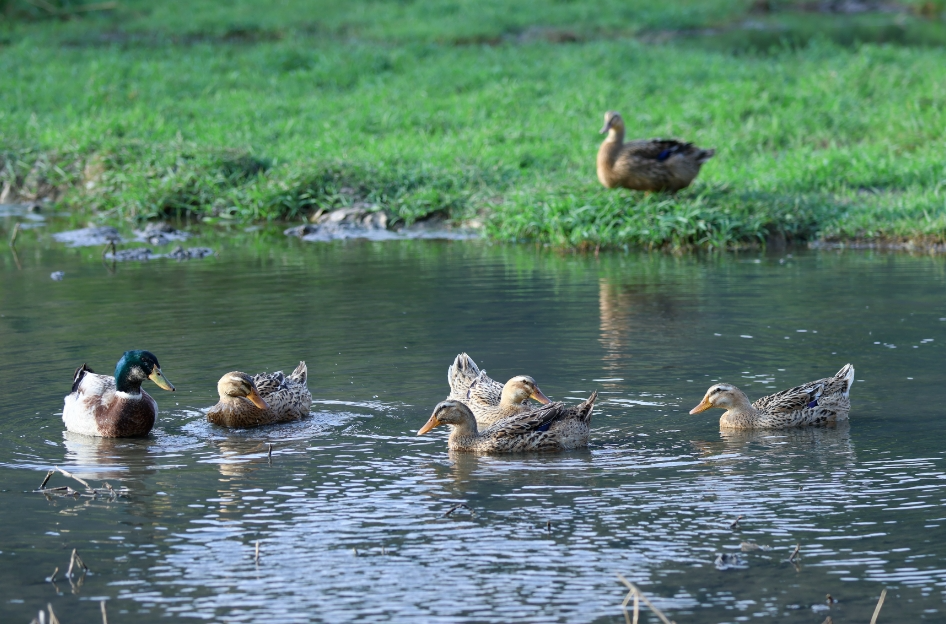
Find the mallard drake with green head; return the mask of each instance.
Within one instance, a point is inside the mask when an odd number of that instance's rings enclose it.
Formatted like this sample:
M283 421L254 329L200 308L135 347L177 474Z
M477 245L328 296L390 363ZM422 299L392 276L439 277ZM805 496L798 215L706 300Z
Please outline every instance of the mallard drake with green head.
M588 443L590 431L590 421L597 394L595 391L590 397L577 406L569 407L560 402L548 403L528 412L511 416L480 431L477 425L477 420L470 408L461 401L447 400L437 405L427 423L417 432L422 435L443 424L452 425L453 429L447 442L450 450L483 453L496 453L530 451L558 451L585 447Z
M597 174L600 182L607 188L621 187L633 190L675 192L690 185L700 171L701 166L716 154L714 149L701 149L692 144L673 140L655 139L624 142L625 126L623 119L617 112L609 111L605 115L605 123L600 134L609 134L600 147L597 158Z
M147 435L153 428L158 410L156 401L140 387L145 379L152 379L160 388L170 391L176 390L163 374L157 359L152 353L142 350L126 351L118 362L113 376L95 374L85 363L75 371L71 393L65 397L62 418L68 431L92 436L107 437L130 437Z
M527 412L535 408L526 401L533 399L543 405L551 402L541 391L532 377L524 375L517 376L502 384L490 378L485 371L480 370L472 359L465 353L460 353L448 370L448 380L451 390L448 400L462 401L473 411L479 426L489 426L509 416Z
M696 414L714 407L727 410L720 419L720 427L727 429L774 429L829 424L847 420L850 409L850 390L854 380L855 371L851 364L846 364L834 377L822 379L771 395L762 398L750 404L746 394L731 384L723 383L716 384L709 388L700 404L691 410L689 414Z
M207 421L217 425L234 428L246 428L299 420L309 415L312 398L307 386L307 368L305 362L301 362L288 377L282 371L258 374L252 377L246 373L235 371L225 374L218 382L219 402L207 411Z

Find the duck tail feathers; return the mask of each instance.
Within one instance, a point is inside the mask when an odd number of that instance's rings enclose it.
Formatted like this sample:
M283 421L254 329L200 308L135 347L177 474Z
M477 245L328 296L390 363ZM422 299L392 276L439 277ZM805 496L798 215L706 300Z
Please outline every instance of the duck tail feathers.
M582 403L578 407L579 412L578 416L581 421L586 423L590 423L594 405L598 395L597 391L593 391L591 395Z
M464 352L457 355L452 365L448 367L448 382L453 386L453 381L456 377L475 378L479 375L480 371L478 367L469 355Z
M299 365L295 368L289 377L294 380L304 385L307 383L307 367L304 361L300 361Z
M94 374L94 372L85 362L81 366L76 369L73 380L71 392L77 392L82 380L86 373Z
M834 377L845 382L844 396L848 396L852 385L854 381L855 370L852 364L847 363Z

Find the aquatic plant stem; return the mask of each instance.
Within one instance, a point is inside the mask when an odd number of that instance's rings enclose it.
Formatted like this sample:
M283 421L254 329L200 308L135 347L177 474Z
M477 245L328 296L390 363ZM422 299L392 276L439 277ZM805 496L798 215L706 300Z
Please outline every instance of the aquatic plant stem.
M882 591L877 604L874 611L870 624L876 624L887 592L886 588L882 590Z

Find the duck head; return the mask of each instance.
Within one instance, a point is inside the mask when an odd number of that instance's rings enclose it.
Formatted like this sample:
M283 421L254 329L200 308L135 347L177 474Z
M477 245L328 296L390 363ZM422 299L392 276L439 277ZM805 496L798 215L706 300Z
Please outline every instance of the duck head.
M471 427L475 430L476 424L475 417L471 410L463 402L448 400L440 403L435 407L433 412L426 424L418 431L417 435L422 435L443 424L448 424L460 427Z
M538 387L534 379L529 376L522 375L511 378L504 386L501 397L501 404L506 405L512 404L519 405L531 398L542 404L548 404L550 401Z
M712 386L708 389L700 404L690 410L689 414L696 414L707 410L714 407L729 410L733 408L744 404L748 404L748 399L742 391L731 384L724 383L720 383Z
M126 351L116 365L115 373L116 389L121 392L136 394L140 392L142 382L146 379L150 379L161 388L170 391L175 391L174 387L166 378L162 372L156 356L149 351L141 350Z
M257 407L264 410L269 409L268 405L260 395L252 377L242 372L234 371L224 375L218 382L217 387L219 395L222 401L228 397L233 398L244 398L250 401Z
M624 122L620 114L614 111L609 111L605 113L604 120L604 125L600 131L600 134L605 134L612 130L613 130L619 133L623 133L625 129Z

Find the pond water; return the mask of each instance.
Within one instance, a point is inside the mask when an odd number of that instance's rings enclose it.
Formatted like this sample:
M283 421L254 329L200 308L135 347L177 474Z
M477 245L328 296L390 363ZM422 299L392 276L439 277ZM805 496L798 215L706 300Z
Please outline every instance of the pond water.
M946 459L943 441L946 260L940 257L833 251L676 257L664 254L565 255L541 249L466 241L420 241L308 243L262 232L199 240L219 253L202 260L103 265L99 248L69 249L34 231L20 235L18 263L4 250L0 263L0 606L4 622L27 622L50 602L63 624L101 621L99 601L107 600L110 622L157 622L173 616L228 622L468 621L623 622L621 573L678 622L868 622L882 588L889 590L879 622L943 621L946 610ZM435 404L447 395L446 367L463 350L498 380L529 373L552 399L575 402L599 390L590 449L560 454L480 457L447 453L444 428L416 437ZM177 393L146 386L161 406L158 425L147 439L102 440L64 433L60 413L75 368L84 362L104 372L129 348L147 348L155 353ZM719 411L688 415L714 380L736 382L752 398L834 373L848 361L857 367L850 424L834 428L735 434L719 432ZM290 370L303 358L309 367L314 412L298 424L235 432L207 425L200 410L216 402L215 381L227 370ZM34 492L53 465L99 485L129 488L126 497L56 497ZM73 583L63 577L74 547L91 570ZM77 485L58 473L48 485ZM761 546L743 553L743 541Z

